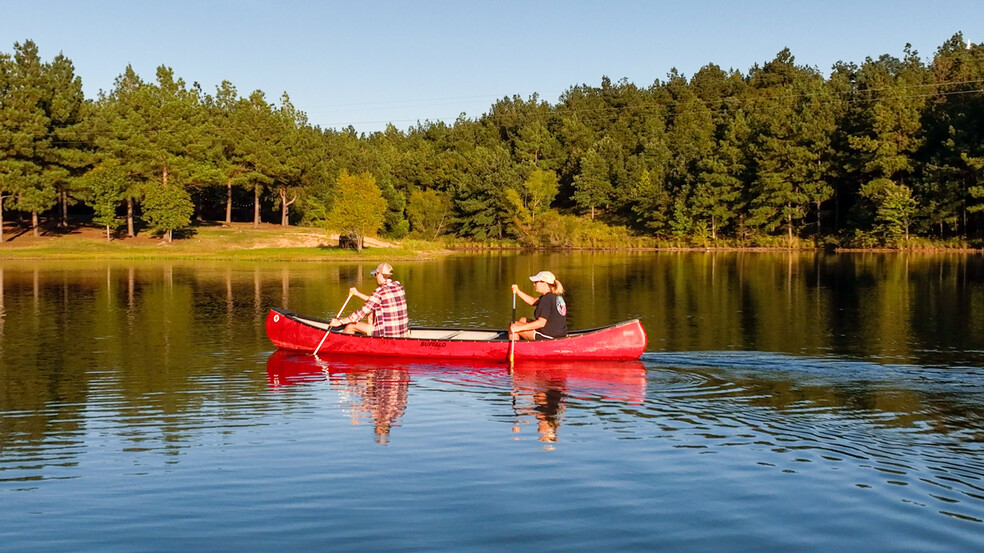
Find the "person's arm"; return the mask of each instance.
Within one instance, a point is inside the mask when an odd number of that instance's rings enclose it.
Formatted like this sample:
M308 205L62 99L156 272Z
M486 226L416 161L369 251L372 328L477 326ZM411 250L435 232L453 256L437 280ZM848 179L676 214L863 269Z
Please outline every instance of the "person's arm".
M517 284L512 284L511 290L521 299L526 303L531 306L536 303L537 299L527 294L520 289Z
M533 331L541 329L545 327L547 323L547 318L541 317L533 321L525 323L514 322L510 326L510 330L515 333L525 332L533 330Z
M367 301L370 296L363 294L355 287L351 287L349 290L350 295L352 295L358 297L364 301Z
M340 324L347 324L357 322L363 319L371 312L375 311L380 305L380 297L381 295L380 288L377 288L372 295L367 296L356 294L365 299L364 305L359 309L339 321Z

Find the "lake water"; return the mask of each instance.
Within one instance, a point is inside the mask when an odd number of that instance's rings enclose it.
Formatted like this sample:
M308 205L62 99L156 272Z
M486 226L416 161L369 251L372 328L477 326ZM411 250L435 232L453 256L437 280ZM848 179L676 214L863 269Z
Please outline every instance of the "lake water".
M264 334L264 317L271 306L326 318L340 308L350 285L369 293L373 263L0 262L0 552L317 551L871 551L984 551L984 263L981 256L778 253L471 254L393 264L407 289L413 325L504 327L511 317L511 282L533 291L526 276L552 269L567 287L571 328L587 328L630 318L641 318L650 339L639 363L531 364L518 360L514 372L501 365L302 356L276 353Z

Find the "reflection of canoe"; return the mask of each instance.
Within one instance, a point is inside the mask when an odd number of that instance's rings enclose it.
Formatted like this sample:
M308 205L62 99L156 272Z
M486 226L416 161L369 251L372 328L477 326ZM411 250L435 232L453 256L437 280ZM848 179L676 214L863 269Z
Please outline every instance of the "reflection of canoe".
M586 398L593 398L597 397L637 404L644 403L648 374L640 361L593 361L571 363L560 362L540 363L535 362L517 363L513 370L513 384L515 388L535 391L547 389L559 389L571 397Z
M439 377L446 374L466 387L470 382L482 386L510 376L510 370L502 364L470 360L399 360L365 356L334 356L330 361L308 354L277 350L267 360L267 373L270 386L276 388L289 385L323 381L337 378L343 375L382 374L385 379L391 380L400 374L400 381L414 377ZM640 361L591 361L567 362L519 360L511 371L512 386L518 389L532 391L556 388L573 397L603 398L639 404L644 400L647 382L646 369Z
M327 321L297 315L282 309L273 309L267 314L266 329L268 337L279 349L313 353L322 344L318 352L324 354L349 354L390 357L458 359L476 359L503 363L508 361L510 345L505 330L489 330L412 328L409 338L374 338L329 332ZM596 329L573 331L566 338L531 342L518 341L514 345L515 360L553 360L562 361L585 360L634 360L640 357L646 346L646 334L638 320L631 320Z

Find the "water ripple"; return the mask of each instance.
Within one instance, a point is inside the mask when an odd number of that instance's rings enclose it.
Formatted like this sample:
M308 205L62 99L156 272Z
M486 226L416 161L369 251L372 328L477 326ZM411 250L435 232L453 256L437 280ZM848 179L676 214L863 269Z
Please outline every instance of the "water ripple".
M759 466L775 467L785 473L796 473L811 464L853 474L857 486L864 488L887 486L895 497L900 501L927 507L935 505L940 514L978 523L984 514L984 442L981 431L984 402L976 393L984 390L984 370L976 367L931 367L881 364L841 359L817 359L756 352L700 352L692 353L650 353L643 356L649 372L650 395L641 416L659 421L660 430L679 437L680 447L704 449L711 454L723 448L747 448Z

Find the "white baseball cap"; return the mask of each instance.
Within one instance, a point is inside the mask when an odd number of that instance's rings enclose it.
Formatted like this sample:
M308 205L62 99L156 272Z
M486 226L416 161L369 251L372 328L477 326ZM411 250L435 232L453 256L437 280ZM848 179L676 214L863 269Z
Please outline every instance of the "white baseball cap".
M551 285L555 284L556 280L555 276L552 272L548 271L542 271L533 276L529 277L532 282L537 282L542 281L547 283Z
M369 273L374 277L378 272L386 276L392 276L393 272L393 268L390 264L386 263L382 263L377 266L377 268Z

